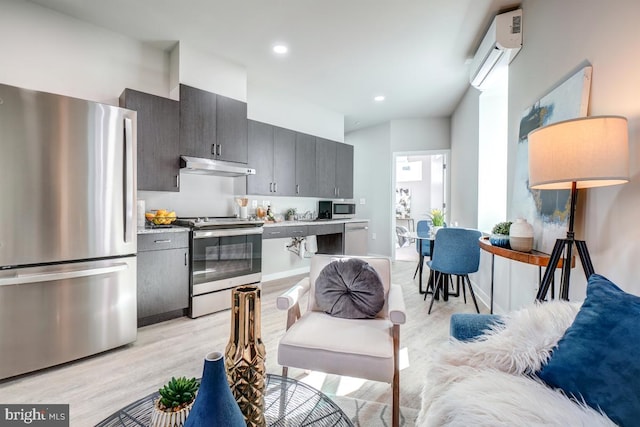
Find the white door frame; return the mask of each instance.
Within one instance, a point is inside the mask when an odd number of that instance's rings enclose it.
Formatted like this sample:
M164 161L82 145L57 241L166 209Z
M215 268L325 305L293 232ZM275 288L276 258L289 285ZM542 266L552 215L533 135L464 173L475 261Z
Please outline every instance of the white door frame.
M440 149L438 150L402 151L392 153L391 164L392 176L391 185L392 203L394 204L390 210L392 229L390 242L389 242L391 249L391 257L394 262L396 257L395 236L396 219L395 214L395 200L396 178L396 169L397 157L414 156L429 156L443 154L445 157L445 170L443 186L444 195L445 211L445 221L449 223L448 218L449 214L448 209L450 205L450 191L451 149Z

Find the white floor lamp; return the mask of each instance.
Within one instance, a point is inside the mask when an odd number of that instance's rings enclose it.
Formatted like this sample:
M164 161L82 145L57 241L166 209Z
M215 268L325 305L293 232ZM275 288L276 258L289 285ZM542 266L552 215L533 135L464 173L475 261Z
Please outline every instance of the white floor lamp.
M578 189L621 184L629 181L627 118L617 116L595 116L565 121L549 125L532 131L528 136L529 158L529 186L533 189L548 190L571 189L571 199L567 237L556 241L546 270L536 297L537 301L543 301L553 280L556 265L563 256L560 298L568 300L573 245L575 245L587 279L594 271L586 242L574 238L574 216Z

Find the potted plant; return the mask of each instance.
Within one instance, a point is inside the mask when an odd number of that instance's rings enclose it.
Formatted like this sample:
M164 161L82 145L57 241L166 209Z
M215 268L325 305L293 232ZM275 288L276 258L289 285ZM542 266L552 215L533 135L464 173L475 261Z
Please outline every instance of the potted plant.
M442 210L438 209L432 209L429 214L432 224L435 227L443 227L444 225L444 213Z
M193 405L199 386L199 382L194 378L188 379L185 377L176 378L172 377L170 381L161 388L159 390L160 397L154 403L151 427L182 426L186 420L190 410Z
M286 220L288 221L292 221L296 219L295 217L297 212L295 208L289 208L286 212Z
M512 221L505 221L497 224L493 227L491 236L490 236L489 240L492 245L500 247L509 248L509 234Z
M440 228L444 227L444 212L440 209L434 208L436 209L432 209L428 215L431 220L432 225L430 230L431 236L435 236L437 232Z

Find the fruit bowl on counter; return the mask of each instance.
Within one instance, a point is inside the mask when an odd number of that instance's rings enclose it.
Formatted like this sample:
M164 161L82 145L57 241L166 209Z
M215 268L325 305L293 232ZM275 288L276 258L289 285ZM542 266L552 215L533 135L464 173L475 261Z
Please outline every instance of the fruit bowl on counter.
M163 209L158 209L160 210L155 210L145 213L145 218L148 224L152 226L169 226L177 219L177 215L174 211L170 211Z

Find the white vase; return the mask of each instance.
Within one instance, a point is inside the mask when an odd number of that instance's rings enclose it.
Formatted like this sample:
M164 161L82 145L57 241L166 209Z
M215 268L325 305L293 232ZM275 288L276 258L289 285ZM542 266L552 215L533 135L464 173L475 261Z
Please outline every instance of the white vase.
M518 218L515 222L511 224L509 234L509 243L512 250L524 252L530 252L533 248L533 243L534 231L532 225L527 222L525 218Z

